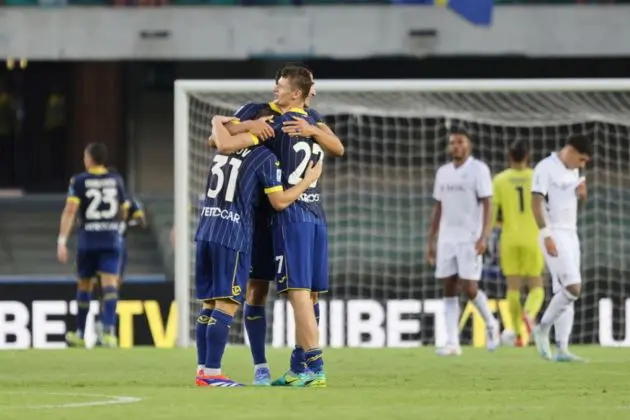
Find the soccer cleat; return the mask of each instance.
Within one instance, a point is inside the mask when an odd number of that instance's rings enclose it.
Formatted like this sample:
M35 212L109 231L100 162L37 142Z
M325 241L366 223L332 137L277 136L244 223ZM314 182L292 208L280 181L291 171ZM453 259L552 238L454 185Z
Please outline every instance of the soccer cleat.
M105 334L102 339L101 346L107 348L117 348L118 346L118 341L116 336L111 334Z
M66 332L65 339L68 346L68 347L79 348L85 348L85 341L78 333L73 331Z
M222 375L211 376L209 375L198 375L195 381L196 385L202 387L243 387L244 385L230 379Z
M486 346L489 352L495 351L499 347L501 342L499 329L499 325L495 322L492 326L488 327L486 331L486 341L487 339Z
M96 342L95 346L99 347L103 345L104 329L103 323L100 321L95 321L95 325L94 326L95 328Z
M324 388L327 386L326 383L326 377L325 372L321 371L322 372L314 373L314 377L311 381L306 383L306 387L313 388Z
M587 360L583 358L573 354L567 350L561 350L559 349L555 355L554 354L553 360L557 362L587 362Z
M537 350L541 357L547 360L552 360L549 338L549 333L541 330L540 326L536 326L532 331L532 336Z
M271 386L271 374L269 368L264 366L262 367L255 368L253 385L258 386Z
M311 371L307 371L302 373L295 374L289 370L280 377L272 382L270 386L278 386L301 387L305 387L307 383L311 382L315 379L315 375Z
M515 341L514 343L515 347L522 348L522 347L526 347L528 343L526 343L522 336L518 336Z
M436 355L441 356L459 356L463 353L460 346L450 345L448 344L442 347L436 348L435 353Z

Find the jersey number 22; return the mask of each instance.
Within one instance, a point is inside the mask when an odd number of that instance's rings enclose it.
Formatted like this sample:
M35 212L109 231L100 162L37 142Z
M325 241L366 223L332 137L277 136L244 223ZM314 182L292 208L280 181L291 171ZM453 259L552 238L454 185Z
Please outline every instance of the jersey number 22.
M317 155L321 161L323 159L324 155L323 149L316 143L312 143L312 149L308 142L304 141L300 141L293 145L293 149L296 153L300 152L304 152L304 156L293 172L289 175L288 180L289 184L296 185L302 180L310 160L313 155ZM317 184L317 180L310 185L310 188L315 188Z

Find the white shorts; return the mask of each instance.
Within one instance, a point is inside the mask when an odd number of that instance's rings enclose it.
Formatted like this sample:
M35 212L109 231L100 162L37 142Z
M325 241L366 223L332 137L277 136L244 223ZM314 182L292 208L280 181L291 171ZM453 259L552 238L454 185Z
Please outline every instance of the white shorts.
M436 259L436 270L435 275L438 279L451 277L457 275L460 279L478 281L481 279L483 264L481 255L478 255L475 249L475 242L467 242L463 243L438 243Z
M580 268L581 256L579 239L577 232L566 230L553 230L552 228L551 233L558 253L557 257L548 256L544 244L544 238L540 235L539 242L543 252L546 265L552 277L552 281L553 293L558 293L561 289L573 284L582 284Z

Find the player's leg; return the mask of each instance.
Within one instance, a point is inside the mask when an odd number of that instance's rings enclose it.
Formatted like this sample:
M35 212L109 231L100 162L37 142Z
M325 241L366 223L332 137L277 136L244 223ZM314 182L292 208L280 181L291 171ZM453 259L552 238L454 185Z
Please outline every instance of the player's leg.
M195 282L196 298L202 301L202 307L197 317L195 326L197 358L197 363L196 376L203 375L204 371L207 351L206 342L206 334L210 317L214 308L214 301L203 301L211 296L211 283L212 279L210 267L206 262L209 258L208 243L201 241L196 243L195 274Z
M540 247L527 247L527 258L528 264L524 272L525 280L525 284L528 290L528 293L524 308L524 319L531 335L533 328L536 323L545 298L542 275L544 268L544 259Z
M267 323L265 307L270 283L274 281L279 266L274 259L274 254L271 230L266 224L265 220L255 228L252 250L252 267L247 285L246 302L244 309L244 324L249 340L254 367L254 385L271 385L271 375L266 358L266 343Z
M315 236L314 245L312 249L313 267L313 277L310 296L317 327L318 326L320 314L319 309L319 298L322 293L327 293L329 285L328 260L328 246L327 229L326 225L315 225ZM307 366L314 374L316 378L306 386L313 387L326 387L326 376L324 368L324 364L321 350L317 347L315 353L306 353L306 360Z
M221 387L237 387L242 385L224 376L221 369L221 363L227 344L231 325L243 299L244 291L251 264L251 258L247 255L220 245L207 244L206 258L202 262L206 278L204 282L208 296L203 298L206 308L213 306L209 303L214 302L214 307L207 323L206 336L206 356L204 366L203 375L197 375L196 384L200 386Z
M102 303L101 318L104 332L102 342L103 346L112 348L117 347L118 343L116 332L116 311L118 300L119 275L122 253L121 249L104 250L99 253L99 261L98 269L101 281L102 291Z
M545 260L552 276L554 295L543 315L539 325L534 328L533 335L538 352L544 359L552 360L552 355L549 342L549 335L551 327L566 311L570 311L575 301L579 298L581 291L581 277L579 269L579 242L575 233L569 232L560 232L554 231L553 236L558 252L558 257L551 257L544 251ZM567 342L570 331L569 323L561 323L558 328L562 331L561 336L567 336Z
M96 273L97 269L97 262L95 252L90 250L79 250L77 253L77 258L76 262L78 279L76 300L77 302L77 326L76 331L68 331L65 337L69 347L85 347L84 336L91 299L93 284L92 279Z
M254 365L254 385L266 386L271 384L271 374L267 363L266 354L266 334L267 326L265 305L269 289L270 281L252 278L247 281L246 304L244 309L245 327L248 335L251 353ZM272 271L271 278L275 277ZM253 269L252 277L255 271Z
M443 283L444 291L444 295L443 299L444 307L444 315L446 331L446 341L443 346L437 343L436 354L443 356L456 356L461 354L461 350L459 338L459 322L460 314L459 291L459 285L457 275L457 264L454 244L448 244L438 243L436 258L436 266L435 275L439 282Z
M98 312L95 316L94 323L94 330L96 338L95 346L98 347L102 346L103 337L104 333L104 329L102 321L101 322L103 304L102 297L102 291L101 280L98 274L93 280L93 285L92 298L96 298L98 300L99 308Z
M486 345L488 350L493 351L499 346L500 342L499 325L489 306L487 296L478 286L482 273L482 256L477 254L473 244L464 243L458 245L457 252L457 257L458 275L460 279L462 289L467 297L473 304L479 312L484 320L487 333L486 338L487 340Z
M309 223L297 223L273 227L273 242L276 258L280 267L276 279L278 293L286 293L289 301L293 308L296 331L296 346L291 355L289 370L278 379L271 383L275 386L304 386L314 378L313 374L307 369L306 362L307 356L321 358L321 350L318 349L319 337L311 296L313 269L313 261L312 256L315 231L315 224Z
M521 293L522 279L521 275L522 271L522 257L521 248L512 244L507 240L502 240L500 246L500 260L501 270L506 279L506 284L507 288L506 295L511 323L511 328L506 328L502 334L502 338L505 344L517 345L522 343L521 335L522 327L522 314Z

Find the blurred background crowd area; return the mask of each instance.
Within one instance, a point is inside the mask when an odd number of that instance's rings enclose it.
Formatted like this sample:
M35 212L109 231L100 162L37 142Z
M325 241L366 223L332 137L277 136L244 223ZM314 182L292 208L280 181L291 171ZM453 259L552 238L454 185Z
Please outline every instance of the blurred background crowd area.
M175 5L240 5L244 6L281 5L302 5L361 4L429 4L440 3L440 0L0 0L0 6L65 6L69 5L84 6L92 5L97 6L111 5L116 6L152 6ZM600 4L630 4L630 0L494 0L494 4Z

